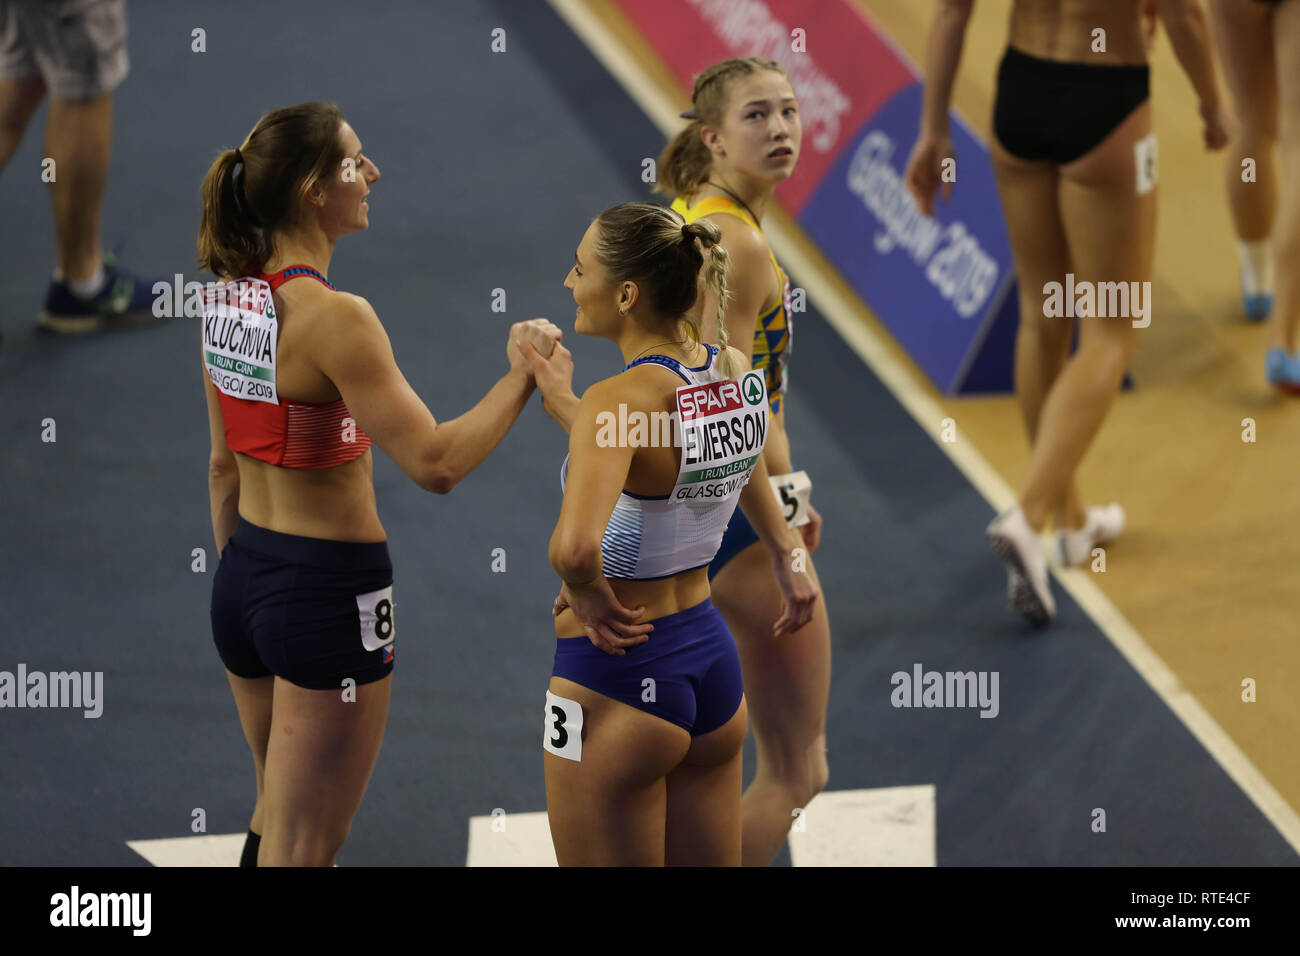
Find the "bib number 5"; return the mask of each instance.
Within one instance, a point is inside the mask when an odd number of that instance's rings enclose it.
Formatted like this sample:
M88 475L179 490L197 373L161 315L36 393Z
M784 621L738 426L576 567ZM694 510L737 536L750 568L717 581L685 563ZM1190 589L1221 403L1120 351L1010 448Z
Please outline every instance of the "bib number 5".
M782 512L788 526L799 527L806 524L811 520L809 510L812 484L805 470L783 475L769 476L769 481L782 508Z

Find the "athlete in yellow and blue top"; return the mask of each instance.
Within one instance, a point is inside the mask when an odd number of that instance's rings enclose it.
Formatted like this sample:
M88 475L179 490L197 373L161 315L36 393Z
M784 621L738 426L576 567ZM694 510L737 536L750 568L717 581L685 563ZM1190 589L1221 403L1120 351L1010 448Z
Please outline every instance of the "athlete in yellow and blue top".
M789 361L792 332L790 313L791 294L788 278L769 248L768 253L781 294L775 303L757 317L752 344L752 368L764 370L771 413L775 415L781 413L787 378L786 367ZM670 206L690 223L707 216L722 215L733 216L748 224L761 239L762 233L758 223L742 203L729 196L711 196L700 200L692 207L680 196Z
M656 189L676 198L671 206L690 222L706 219L720 228L731 265L728 283L731 294L723 318L731 343L752 342L752 368L764 370L772 420L763 456L774 492L790 525L800 530L807 554L790 556L792 561L810 563L820 539L821 518L810 504L811 483L805 471L793 472L784 414L792 336L790 287L760 228L774 189L793 174L802 140L797 100L785 71L774 61L748 57L716 63L695 79L689 125L660 154ZM781 596L766 553L742 513L736 511L709 571L713 598L736 638L757 746L757 773L743 799L743 864L768 865L781 848L796 812L824 787L828 774L825 753L825 722L830 679L830 632L824 596L819 598L809 623L775 641L772 627L781 614ZM706 296L700 312L705 341L719 342L716 302Z

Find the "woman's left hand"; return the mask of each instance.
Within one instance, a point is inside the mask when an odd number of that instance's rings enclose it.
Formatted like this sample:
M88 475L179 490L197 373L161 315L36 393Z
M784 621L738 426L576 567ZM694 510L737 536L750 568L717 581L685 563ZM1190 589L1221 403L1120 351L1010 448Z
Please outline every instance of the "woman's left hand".
M594 646L613 656L624 656L627 648L644 643L655 626L649 623L635 623L645 611L644 605L634 610L623 607L615 595L606 577L599 575L593 581L578 585L564 584L553 605L553 615L557 616L566 608L570 608Z

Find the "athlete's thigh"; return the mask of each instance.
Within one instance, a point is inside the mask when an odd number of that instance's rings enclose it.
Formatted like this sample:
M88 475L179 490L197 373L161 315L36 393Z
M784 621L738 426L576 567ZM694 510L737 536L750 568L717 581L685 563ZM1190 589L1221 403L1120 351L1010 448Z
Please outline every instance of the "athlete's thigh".
M1146 166L1146 151L1151 128L1150 101L1142 103L1103 142L1075 162L1062 167L1060 201L1076 282L1128 283L1128 310L1125 315L1081 320L1081 348L1100 335L1123 341L1131 348L1136 340L1133 322L1138 310L1133 295L1142 295L1146 321L1151 319L1149 286L1153 265L1157 190L1151 177L1152 167ZM1098 305L1103 294L1097 289Z
M1007 152L994 136L989 142L996 182L1016 266L1018 281L1023 295L1035 295L1048 281L1060 281L1069 267L1069 250L1058 204L1059 178L1056 165L1045 162L1026 161Z
M227 670L227 675L235 701L242 729L253 755L259 774L263 773L271 728L275 679L273 675L255 678L242 678Z
M1209 7L1210 20L1226 84L1230 92L1238 119L1264 131L1276 132L1278 101L1275 68L1273 19L1271 9L1255 0L1211 0Z
M287 812L296 824L327 824L339 827L349 822L359 806L380 749L388 711L392 675L348 689L308 690L276 676L271 730L266 759L266 780L264 798L268 810L282 820Z
M719 865L740 865L742 844L742 783L743 744L747 730L747 712L744 697L735 715L720 728L692 739L691 748L686 757L667 777L666 864L674 866Z
M664 861L664 824L666 813L665 776L684 759L690 745L690 735L685 729L565 679L551 677L550 694L577 704L581 709L580 749L573 753L574 758L543 752L548 814L558 862L562 865L662 865ZM566 733L575 723L573 713L565 713ZM555 721L548 720L545 733L551 734Z
M1149 279L1153 250L1158 167L1152 155L1150 100L1139 105L1099 144L1077 160L1061 167L1060 211L1076 279L1121 280Z
M1300 174L1300 5L1294 0L1290 0L1275 9L1273 19L1275 51L1275 63L1281 121L1280 132L1284 140L1284 160L1289 164L1288 174L1282 179L1294 186L1294 177Z
M723 612L737 644L751 723L760 740L775 734L783 738L807 737L824 729L831 669L830 626L824 595L818 598L811 621L796 632L774 638L772 631L780 612L780 595L766 550L760 543L744 549L714 577L715 601ZM725 606L716 599L716 584L725 574L737 593L729 593Z

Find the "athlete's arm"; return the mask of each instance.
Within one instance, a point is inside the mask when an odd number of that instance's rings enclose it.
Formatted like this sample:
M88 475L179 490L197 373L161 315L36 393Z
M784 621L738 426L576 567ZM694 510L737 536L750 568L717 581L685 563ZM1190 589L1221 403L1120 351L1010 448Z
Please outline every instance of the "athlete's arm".
M531 373L523 363L512 366L479 403L458 418L439 424L398 368L388 336L371 306L359 296L343 294L330 296L330 307L318 313L315 357L319 367L339 391L357 425L421 488L443 495L485 460L518 417L534 388Z
M727 250L730 263L727 276L729 299L724 317L731 345L748 356L752 349L758 321L774 274L770 256L764 240L743 220L725 213L707 217L723 231L721 245ZM789 446L781 417L773 416L763 456L771 473L782 474L790 471ZM716 316L716 300L710 292L706 299L704 318L712 321Z
M720 243L727 252L729 263L726 279L729 297L724 316L730 344L747 355L751 352L759 315L771 283L773 272L768 250L761 236L743 220L729 214L714 214L706 217L723 232ZM701 316L705 340L717 342L716 334L710 335L716 321L717 303L713 292L706 287L705 302Z
M520 346L520 350L532 369L537 386L543 397L543 408L567 433L571 433L573 421L581 401L572 390L573 361L571 353L557 342L549 360L542 357L531 344L525 342Z
M941 182L942 161L955 157L948 124L952 90L960 60L973 0L938 0L927 41L920 134L905 168L904 180L918 207L927 216L933 215L933 199L936 188L941 186L944 203L950 200L952 182Z
M783 595L785 606L774 630L775 637L797 630L811 619L812 610L819 592L815 574L798 574L793 570L796 558L805 558L800 562L810 571L812 566L806 562L806 551L801 554L798 549L804 548L805 542L801 531L788 527L769 480L769 472L764 456L759 461L740 495L739 506L768 551ZM737 366L744 372L750 369L749 358L735 349Z
M568 469L560 516L550 542L549 555L552 567L567 584L579 584L591 581L602 574L601 543L606 526L626 482L635 449L615 442L598 442L598 416L626 402L631 410L626 380L619 383L605 380L592 385L582 397L571 424Z
M1198 0L1157 0L1158 11L1178 61L1192 84L1199 98L1199 112L1204 124L1204 140L1208 149L1220 149L1227 141L1226 123L1219 94L1207 19Z
M770 473L764 456L759 461L740 495L739 506L772 556L787 557L794 548L802 546L802 538L795 529L789 528L775 494L773 494L769 477ZM748 357L733 349L737 353L734 357L742 373L750 370L751 364ZM772 433L769 427L769 441Z
M204 365L203 374L210 429L210 451L208 479L211 518L218 558L223 551L237 524L240 478L236 459L226 443L224 423L217 392Z
M604 380L587 389L572 420L568 469L560 516L549 544L549 559L554 570L565 582L556 603L556 613L563 606L570 607L594 644L611 655L625 655L625 648L644 642L653 625L633 623L644 613L644 605L634 610L621 606L604 575L600 541L628 476L634 452L633 446L598 442L598 416L625 402L630 409L646 409L649 403L624 381Z
M819 592L819 584L801 531L787 526L771 487L766 463L761 458L740 496L739 505L768 551L783 600L782 614L775 624L773 633L776 637L796 631L810 621Z

